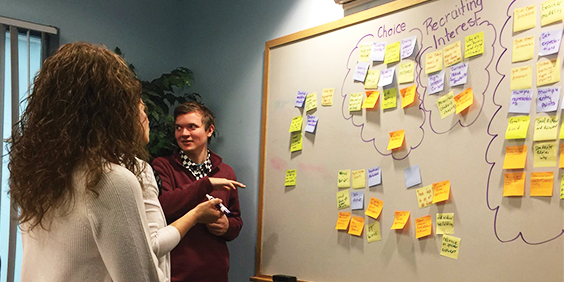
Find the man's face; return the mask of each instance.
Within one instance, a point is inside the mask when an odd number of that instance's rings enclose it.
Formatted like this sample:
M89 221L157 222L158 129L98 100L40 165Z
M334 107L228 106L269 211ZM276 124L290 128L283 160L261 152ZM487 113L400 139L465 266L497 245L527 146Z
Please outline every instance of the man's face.
M213 124L207 131L202 121L202 115L198 112L193 112L177 116L175 123L175 137L178 145L183 151L189 155L199 155L202 151L207 150L207 144L208 138L210 138L214 129Z

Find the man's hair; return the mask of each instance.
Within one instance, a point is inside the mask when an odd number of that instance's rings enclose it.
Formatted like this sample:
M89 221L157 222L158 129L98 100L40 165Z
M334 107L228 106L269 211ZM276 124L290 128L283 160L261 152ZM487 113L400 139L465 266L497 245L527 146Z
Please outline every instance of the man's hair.
M33 89L29 96L26 110L13 130L9 164L10 174L10 195L20 209L20 219L22 223L28 222L31 229L40 224L43 229L47 211L59 209L68 212L75 195L71 177L77 166L86 173L85 184L89 192L97 194L96 187L106 167L111 163L122 165L139 177L142 167L135 157L146 158L147 154L144 145L138 106L141 98L141 84L127 66L123 59L106 48L86 43L81 42L62 45L54 55L46 59L34 81Z
M175 122L178 116L194 112L196 112L202 115L202 121L205 126L206 131L213 125L215 128L215 117L211 111L205 106L201 103L194 101L186 102L177 106L174 111L174 118Z

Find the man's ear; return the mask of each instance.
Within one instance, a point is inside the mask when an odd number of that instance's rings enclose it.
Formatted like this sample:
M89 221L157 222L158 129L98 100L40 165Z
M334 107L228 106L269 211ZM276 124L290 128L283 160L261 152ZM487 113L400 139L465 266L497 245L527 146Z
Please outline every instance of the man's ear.
M211 137L213 133L215 128L214 125L210 125L210 126L207 131L207 137L209 138Z

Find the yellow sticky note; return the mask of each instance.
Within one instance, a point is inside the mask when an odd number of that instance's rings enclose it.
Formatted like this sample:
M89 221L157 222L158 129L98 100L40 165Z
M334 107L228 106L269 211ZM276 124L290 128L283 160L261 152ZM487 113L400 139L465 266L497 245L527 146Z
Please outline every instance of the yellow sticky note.
M372 48L373 43L370 43L366 44L361 44L359 50L360 48L359 57L359 61L364 62L368 62Z
M560 153L559 164L559 168L564 168L564 143L560 143Z
M418 204L419 208L423 208L429 206L433 204L433 192L432 185L428 185L428 186L423 187L416 190Z
M337 207L338 209L342 209L350 207L350 203L349 190L347 189L348 190L344 190L337 192L336 196L337 202Z
M408 87L400 90L400 93L402 97L402 108L404 108L408 106L414 102L416 91L416 85L413 85Z
M456 114L458 114L466 109L471 105L473 104L473 92L471 87L466 89L462 92L455 96L454 95L454 99L456 107Z
M535 142L533 146L533 167L556 167L557 157L557 143L552 141L543 141L541 142Z
M542 26L555 22L563 20L562 5L562 0L548 0L550 1L546 1L541 4L541 26Z
M433 73L439 71L443 69L443 55L442 50L437 50L437 51L426 54L426 58L425 62L426 62L425 68L425 72L426 74Z
M481 54L484 52L484 36L483 32L479 32L465 37L465 58L467 58Z
M394 216L394 220L393 224L391 228L392 230L403 229L405 226L408 220L410 215L410 211L395 211Z
M291 169L290 170L286 170L285 179L285 185L283 186L295 186L296 184L297 169Z
M514 10L513 25L513 31L516 32L533 28L536 26L536 5L534 4L532 5L516 9Z
M360 111L361 109L362 104L363 100L363 93L357 92L359 93L352 93L350 94L349 105L349 112L356 111Z
M554 172L531 172L530 195L531 196L546 196L551 197L553 193L553 188Z
M347 230L351 217L351 212L339 212L338 215L338 217L335 229L338 230Z
M351 179L350 181L351 171L349 170L339 170L338 175L338 188L345 188L350 187Z
M396 108L397 104L397 88L393 88L389 89L385 89L382 103L382 109L387 109Z
M352 173L352 188L364 188L366 185L365 170L363 169L359 169L361 170L353 170Z
M458 256L460 248L460 243L461 239L453 236L447 235L443 235L441 245L441 250L440 255L454 259L458 259Z
M365 217L354 216L351 218L350 227L348 233L349 234L357 236L361 236L364 226L365 219L363 218Z
M560 190L560 199L564 199L564 174L561 175Z
M362 106L362 108L367 108L371 109L374 108L380 96L379 91L365 91L367 97L364 102Z
M444 61L445 67L448 67L462 61L462 56L461 45L460 41L458 41L454 43L444 47Z
M526 163L527 151L527 145L521 145L519 146L507 146L504 161L503 169L521 169L525 168Z
M532 84L532 70L530 65L526 65L528 66L517 67L511 69L510 88L510 90L529 89L531 88Z
M508 125L505 136L505 139L525 139L527 135L529 125L530 121L530 117L528 116L517 116L513 117L510 117L508 121Z
M364 88L367 89L377 89L380 76L380 70L376 69L377 70L368 70L364 85Z
M315 92L307 94L306 99L305 111L307 112L309 111L317 108L317 94L318 93Z
M453 91L450 91L449 93L443 96L437 100L437 106L442 119L456 112L456 103L454 99Z
M436 234L454 234L454 213L437 213L436 216Z
M520 38L515 38L513 41L512 62L516 62L529 60L533 58L534 54L534 48L535 36L528 36Z
M564 139L564 121L562 125L561 124L561 129L559 135L559 139Z
M333 102L334 88L324 88L322 94L322 106L332 106Z
M301 116L297 116L293 118L292 119L291 124L289 130L290 133L294 132L298 132L301 131L303 123L303 117Z
M367 238L367 242L369 243L377 241L380 241L381 239L380 225L378 221L375 221L374 223L367 225L367 233L366 231Z
M416 231L416 238L418 239L427 236L431 235L432 231L432 220L431 215L425 215L427 216L420 217L415 219Z
M369 203L369 204L365 212L366 215L371 217L375 219L377 219L381 213L381 210L382 212L384 202L383 201L373 197L371 197Z
M397 130L399 131L390 132L389 135L390 137L387 149L390 150L396 149L401 147L404 141L405 133L405 131L403 130Z
M555 115L553 116L541 116L536 118L535 121L534 141L557 140L559 118Z
M388 64L396 62L400 60L400 43L399 41L394 43L386 45L385 50L384 64Z
M301 132L296 133L292 134L291 139L291 152L299 151L302 150L303 142L302 136Z
M449 199L450 191L450 179L445 181L434 183L432 184L433 190L433 203L436 203L445 201Z
M537 62L537 86L541 86L558 82L560 81L560 69L559 58L554 58L556 59L544 60Z
M524 172L516 172L514 173L505 173L504 178L503 195L504 197L515 196L524 196L525 181L526 173Z
M400 84L405 83L413 82L414 80L414 76L415 62L411 61L403 61L403 62L399 64L398 71L398 81Z

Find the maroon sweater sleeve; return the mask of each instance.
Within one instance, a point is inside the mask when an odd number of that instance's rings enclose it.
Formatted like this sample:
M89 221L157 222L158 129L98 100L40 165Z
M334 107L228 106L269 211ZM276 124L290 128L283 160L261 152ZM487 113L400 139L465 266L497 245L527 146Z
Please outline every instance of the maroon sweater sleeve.
M230 190L229 197L228 208L231 212L231 214L228 218L229 223L229 227L226 233L220 237L227 241L231 241L235 239L239 234L243 224L241 217L241 212L239 202L238 193L238 189ZM237 180L234 172L230 166L229 168L231 172L228 179Z

